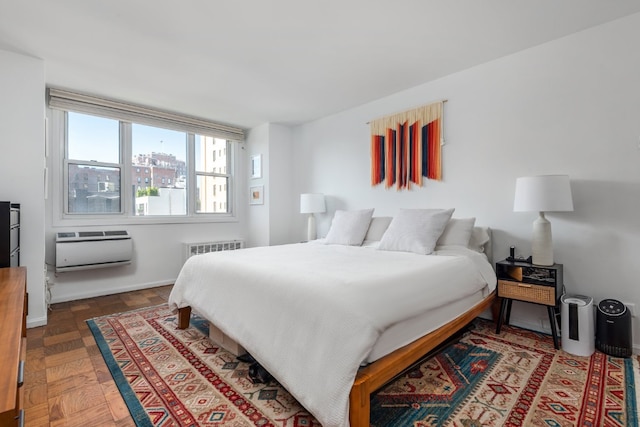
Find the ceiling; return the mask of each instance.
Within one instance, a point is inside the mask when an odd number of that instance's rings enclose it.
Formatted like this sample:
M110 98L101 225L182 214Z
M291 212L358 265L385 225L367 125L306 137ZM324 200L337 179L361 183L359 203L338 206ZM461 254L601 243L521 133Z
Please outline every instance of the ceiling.
M267 122L294 125L330 115L527 48L640 11L638 0L392 0L182 0L0 0L0 48L44 59L46 85L80 91L249 128Z

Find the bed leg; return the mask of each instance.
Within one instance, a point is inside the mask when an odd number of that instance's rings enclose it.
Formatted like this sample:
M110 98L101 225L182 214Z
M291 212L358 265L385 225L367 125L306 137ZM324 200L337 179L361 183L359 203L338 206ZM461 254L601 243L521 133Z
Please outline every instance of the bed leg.
M357 379L352 388L350 394L350 410L349 414L350 422L350 427L370 427L370 393L366 382L361 382Z
M186 306L188 307L179 308L178 311L178 329L185 329L189 327L191 311L191 306Z

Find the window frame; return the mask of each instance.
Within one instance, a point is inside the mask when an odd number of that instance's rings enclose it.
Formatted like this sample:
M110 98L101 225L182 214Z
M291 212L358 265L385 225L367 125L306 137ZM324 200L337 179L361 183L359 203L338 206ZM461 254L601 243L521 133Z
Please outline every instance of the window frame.
M195 134L191 134L190 137L189 146L193 149L192 157L193 165L193 184L191 188L193 188L194 206L194 213L199 214L215 214L215 212L201 212L197 211L197 184L198 177L226 178L227 186L227 199L225 203L228 207L233 206L234 194L232 184L234 176L233 159L235 153L231 145L229 140L227 140L225 157L227 157L226 173L201 171L197 169L197 163L195 159L195 145L196 143ZM214 161L223 154L216 154L216 148L212 152ZM215 186L218 184L214 184L213 186L214 196L216 193ZM232 191L228 191L230 187Z
M94 217L98 215L112 217L115 215L122 215L125 211L123 192L126 165L124 163L123 140L126 130L122 122L118 121L118 142L119 154L118 163L102 162L93 160L75 159L69 159L68 133L66 131L68 128L68 115L66 110L63 115L63 126L62 130L63 134L63 179L63 202L62 211L65 216L78 218L83 216L90 217ZM104 212L99 214L77 213L69 212L69 164L74 164L80 166L90 166L110 168L118 168L120 171L120 212Z
M194 143L196 134L203 135L202 131L193 132L183 127L174 127L152 120L148 122L141 120L130 121L96 113L72 109L47 108L47 121L50 126L48 130L53 148L51 152L52 186L53 226L109 225L130 224L134 225L145 224L216 222L238 222L237 192L241 190L236 184L237 173L240 169L238 146L240 142L227 139L228 165L228 212L196 212L196 189L195 152ZM132 158L131 122L185 132L187 136L186 157L186 215L159 215L139 216L134 214L135 202L135 192L131 187L138 184L133 182L132 172L136 166L125 161ZM120 188L120 212L93 214L68 212L69 183L68 168L69 163L73 164L112 167L120 168L121 177ZM88 161L67 158L67 111L119 120L120 135L119 140L120 160L118 164Z

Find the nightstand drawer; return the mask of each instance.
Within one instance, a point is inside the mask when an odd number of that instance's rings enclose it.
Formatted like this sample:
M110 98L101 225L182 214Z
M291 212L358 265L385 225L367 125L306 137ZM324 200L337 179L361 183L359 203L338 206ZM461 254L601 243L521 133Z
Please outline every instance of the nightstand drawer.
M552 306L556 305L555 287L529 284L502 280L498 280L498 297L507 298Z

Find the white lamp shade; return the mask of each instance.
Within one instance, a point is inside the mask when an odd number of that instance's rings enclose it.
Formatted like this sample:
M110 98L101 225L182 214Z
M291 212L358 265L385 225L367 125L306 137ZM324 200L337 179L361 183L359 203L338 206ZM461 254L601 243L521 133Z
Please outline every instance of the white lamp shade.
M325 198L323 194L315 193L305 193L300 195L300 213L321 213L326 211Z
M573 211L573 204L569 177L565 175L542 175L540 176L521 177L516 180L516 186L514 202L514 211L518 212L533 211L539 211L539 216L533 224L532 249L532 264L549 266L554 264L551 224L545 217L544 212L563 211Z
M543 212L566 211L573 211L573 204L569 176L567 175L540 175L542 176L517 177L513 210L517 212L534 211Z

